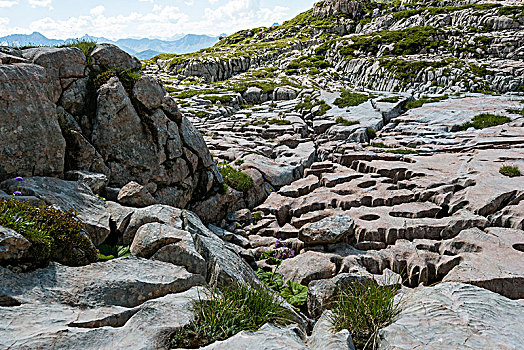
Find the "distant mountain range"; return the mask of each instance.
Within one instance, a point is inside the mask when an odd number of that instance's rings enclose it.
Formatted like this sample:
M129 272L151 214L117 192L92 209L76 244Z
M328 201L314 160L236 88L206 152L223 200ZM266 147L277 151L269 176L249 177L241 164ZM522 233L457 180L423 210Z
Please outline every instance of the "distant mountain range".
M101 37L95 37L87 35L80 38L62 40L54 39L50 39L38 32L27 35L25 34L16 34L0 37L0 46L14 46L18 47L25 46L54 46L67 44L80 40L94 41L98 43L110 43L118 46L130 54L142 59L147 59L162 53L170 53L181 54L193 52L212 46L218 42L218 37L209 36L207 35L185 34L177 35L171 40L149 39L145 38L141 39L120 39L116 41Z

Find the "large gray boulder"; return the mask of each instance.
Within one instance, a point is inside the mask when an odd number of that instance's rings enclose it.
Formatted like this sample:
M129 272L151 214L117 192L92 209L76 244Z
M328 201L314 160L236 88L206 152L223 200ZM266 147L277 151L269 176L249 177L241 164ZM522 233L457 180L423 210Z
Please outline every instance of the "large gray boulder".
M207 280L210 285L218 286L231 284L233 282L245 284L260 283L252 268L235 252L228 247L226 242L223 241L206 227L195 214L188 211L183 212L184 227L193 237L195 247L199 254L206 260L208 269Z
M191 310L192 301L206 293L199 285L206 283L202 276L188 273L184 268L163 262L132 258L125 258L78 268L65 267L57 264L26 274L16 274L0 267L0 277L2 281L0 288L0 311L5 321L0 327L0 347L15 349L42 348L65 349L92 349L129 347L135 349L165 349L169 347L170 335L175 330L188 324L193 318Z
M417 348L454 349L520 349L524 343L524 305L482 288L470 285L458 283L442 283L432 287L421 287L409 292L402 298L400 314L392 324L380 331L380 342L379 349L413 349Z
M354 233L354 221L350 216L344 215L337 215L325 218L317 222L305 225L299 232L299 239L308 244L321 244L334 243L346 240Z
M125 70L136 71L141 69L141 62L135 57L133 57L113 44L104 43L96 45L91 54L93 61L93 65L96 70L107 69L113 68L120 72Z
M52 86L59 85L58 78L49 76L44 68L36 65L24 64L17 64L13 65L0 65L0 90L2 94L0 100L0 181L17 176L59 176L63 174L66 143L62 135L58 121Z

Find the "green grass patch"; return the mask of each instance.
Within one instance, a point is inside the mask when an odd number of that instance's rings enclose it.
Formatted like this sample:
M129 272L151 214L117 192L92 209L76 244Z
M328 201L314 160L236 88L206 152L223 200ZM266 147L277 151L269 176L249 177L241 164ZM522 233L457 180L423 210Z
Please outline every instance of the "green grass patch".
M420 98L419 100L411 101L407 102L405 106L407 110L421 107L422 106L427 103L433 103L448 99L449 98L448 94L443 96L430 98Z
M307 302L307 297L308 287L295 282L289 281L285 284L284 284L282 275L274 272L270 272L259 269L256 272L257 275L262 282L272 290L280 295L290 304L295 307L300 308L304 307Z
M332 313L331 320L335 333L348 328L352 336L353 341L357 349L376 349L378 345L378 336L379 330L391 324L394 318L400 311L400 305L393 299L400 288L400 284L394 284L390 286L379 286L375 281L361 282L357 281L349 288L338 288L332 307Z
M225 184L226 184L234 189L239 191L244 192L252 188L254 185L253 179L248 175L226 164L219 165L219 170L224 180Z
M505 176L512 177L516 177L521 176L521 173L518 167L516 166L504 166L499 169L499 173Z
M340 97L335 100L334 103L337 107L342 108L360 105L361 104L367 101L370 97L369 95L365 94L358 93L352 92L348 90L343 90Z
M50 206L43 205L39 207L34 207L26 203L13 199L0 200L0 226L12 229L22 235L32 244L29 250L27 259L38 264L45 264L51 260L70 265L76 265L74 261L93 262L98 261L97 252L85 232L85 224L78 220L76 214L72 211L62 211Z
M395 149L386 151L387 153L398 154L404 154L402 155L409 154L417 154L419 153L415 150L411 149Z
M348 120L342 117L338 117L336 120L336 123L345 126L350 126L360 124L360 121L356 120Z
M390 96L392 97L388 97L380 99L376 102L394 103L397 103L400 99L400 97L398 96Z
M274 125L291 125L291 121L283 119L272 119L268 121L269 124Z
M483 113L476 116L469 122L467 122L461 125L460 130L466 130L472 127L476 129L482 129L495 126L501 125L506 123L511 122L511 118L504 116L487 113Z
M277 296L264 287L254 285L250 286L237 284L233 284L217 289L210 289L203 295L193 302L192 308L195 318L189 325L176 331L171 338L171 348L196 348L229 338L242 331L256 331L266 323L284 324L289 322L289 312L281 307Z

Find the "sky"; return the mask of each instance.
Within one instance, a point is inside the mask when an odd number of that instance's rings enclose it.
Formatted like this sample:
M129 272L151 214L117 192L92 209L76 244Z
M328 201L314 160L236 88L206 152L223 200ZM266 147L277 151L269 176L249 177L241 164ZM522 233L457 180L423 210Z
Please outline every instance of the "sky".
M0 0L0 37L12 34L28 34L37 31L52 39L78 38L86 34L111 39L130 38L152 38L167 39L182 33L218 35L223 33L231 34L239 30L263 26L270 26L274 23L281 23L312 7L316 0L141 0Z

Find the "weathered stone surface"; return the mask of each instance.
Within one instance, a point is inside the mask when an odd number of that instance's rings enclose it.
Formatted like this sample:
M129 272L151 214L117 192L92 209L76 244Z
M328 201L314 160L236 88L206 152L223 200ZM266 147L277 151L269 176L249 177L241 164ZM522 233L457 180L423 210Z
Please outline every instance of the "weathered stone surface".
M111 44L99 44L92 50L91 56L93 59L93 63L96 69L109 68L113 68L119 71L129 70L132 71L141 70L141 65L140 61L136 58L131 56L127 53L116 46Z
M255 332L250 332L244 331L224 341L217 342L202 348L204 350L218 350L241 349L248 349L248 348L264 350L277 350L281 349L298 350L306 350L309 348L305 346L303 339L305 335L298 327L288 328L280 328L270 324L266 324Z
M293 258L284 260L278 272L281 273L286 281L288 280L299 283L307 286L311 281L333 277L337 272L337 258L341 259L335 255L311 251L308 251Z
M131 244L138 229L142 226L149 223L155 223L155 222L171 226L178 229L183 230L183 225L181 217L182 211L183 210L164 205L155 205L145 208L134 210L123 233L123 241L125 245Z
M67 180L77 181L89 187L95 194L99 194L106 186L108 182L108 179L106 175L102 174L85 171L78 171L70 171L65 174Z
M139 101L147 108L151 110L161 107L163 102L166 97L167 92L166 91L159 81L149 76L144 75L137 80L133 88L133 96Z
M185 270L166 263L129 258L97 264L79 269L68 268L56 265L25 275L16 275L4 269L0 270L4 282L0 288L0 295L9 296L23 302L20 307L0 307L7 322L0 326L0 346L16 349L39 348L70 349L99 349L107 346L117 348L123 345L138 349L163 349L168 347L169 335L176 329L186 325L194 318L189 310L193 299L205 294L203 289L199 287L188 288L203 282L201 276L188 274ZM186 291L179 294L169 294Z
M10 296L24 303L30 303L35 301L48 303L52 302L66 304L77 307L91 307L107 305L134 307L148 300L156 298L172 293L182 292L196 285L204 283L203 276L188 273L185 268L162 262L135 258L123 258L81 267L67 267L54 263L48 267L24 274L15 274L6 269L0 269L3 283L0 287L0 294Z
M440 254L460 256L460 262L444 277L443 281L469 283L492 291L512 299L524 299L524 273L522 266L524 255L524 231L511 229L490 227L483 230L476 228L465 230L451 240L443 241L439 248Z
M207 277L209 285L219 285L228 284L233 282L246 283L250 284L259 281L252 268L240 257L236 253L229 249L227 245L211 231L205 227L197 216L189 211L183 212L184 224L184 228L192 234L196 249L201 256L206 260L208 272Z
M77 212L79 219L87 225L87 231L92 242L96 245L101 244L110 233L109 222L110 217L104 206L104 202L95 196L89 187L79 182L66 181L55 178L39 177L34 177L30 178L25 178L23 182L19 182L14 180L7 180L0 184L0 187L11 193L18 189L26 196L32 196L37 198L45 203L66 211L71 209Z
M130 249L131 253L139 257L150 258L174 264L174 265L183 266L190 272L200 274L205 277L207 273L206 262L196 251L191 235L187 232L161 223L149 223L140 227L136 234Z
M522 304L481 288L461 283L442 283L432 287L421 287L407 293L402 299L402 308L401 312L393 324L380 331L380 349L427 348L452 349L470 349L493 348L518 349L524 341L524 308Z
M329 311L325 311L322 315L320 319L316 322L311 335L308 339L307 344L309 349L320 350L355 350L351 335L347 329L334 334L332 330L333 326L330 318L333 314Z
M65 151L66 144L59 127L53 93L50 88L54 84L59 85L58 77L52 77L48 76L45 69L37 65L21 64L0 66L0 89L2 93L0 99L0 180L18 176L58 176L63 174Z
M45 68L49 81L47 88L50 93L50 98L52 102L57 103L62 93L62 90L67 88L73 80L85 77L87 64L85 56L79 48L69 48L39 47L27 49L22 51L23 56L34 63Z
M199 131L195 128L187 118L182 118L182 122L180 128L181 135L185 144L194 152L198 155L203 164L204 167L210 167L214 164L210 153L203 138Z
M31 243L20 234L15 231L11 229L0 226L0 261L11 260L15 260L21 258L31 245Z
M112 175L109 183L123 186L131 180L146 184L151 179L160 175L155 169L166 160L163 150L157 150L151 133L148 129L143 127L141 119L133 107L131 102L118 78L112 77L109 82L100 88L98 92L97 111L93 126L92 143L100 153L111 170Z
M117 198L118 202L124 205L136 207L145 207L150 206L156 203L155 199L147 189L147 188L135 182L130 182L121 189L119 193Z
M89 79L87 78L81 78L76 80L64 90L60 98L59 103L60 105L73 115L79 115L84 112L86 103L87 96L88 92L87 87Z
M343 215L336 215L321 220L315 223L309 224L302 227L299 233L299 238L307 244L323 244L334 243L346 240L354 233L354 221L351 217Z

